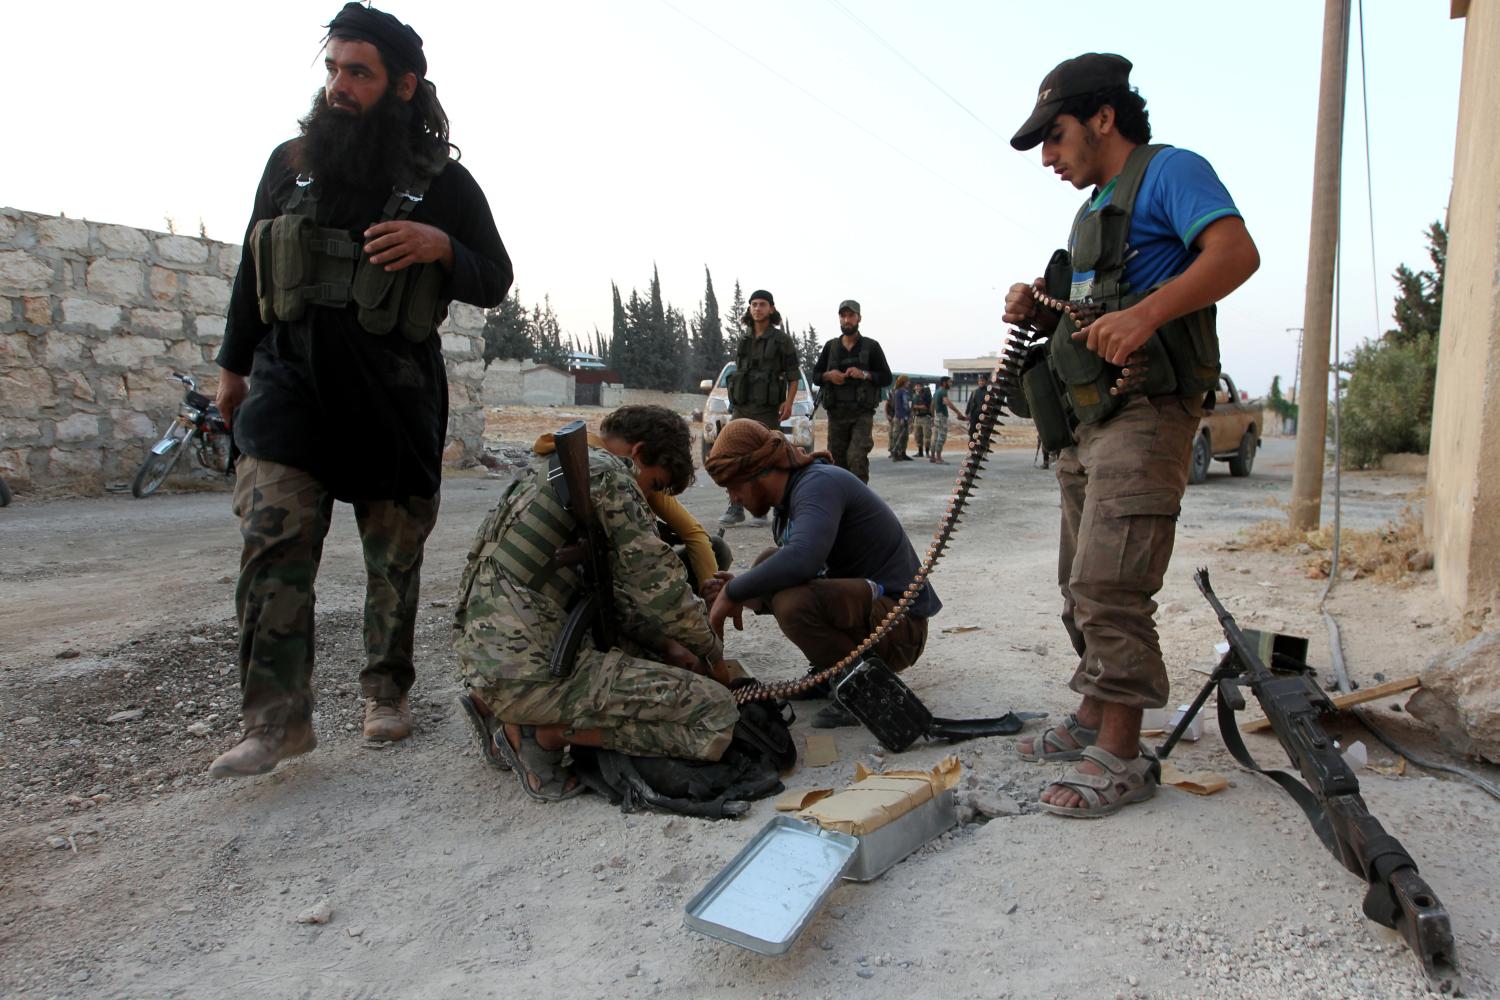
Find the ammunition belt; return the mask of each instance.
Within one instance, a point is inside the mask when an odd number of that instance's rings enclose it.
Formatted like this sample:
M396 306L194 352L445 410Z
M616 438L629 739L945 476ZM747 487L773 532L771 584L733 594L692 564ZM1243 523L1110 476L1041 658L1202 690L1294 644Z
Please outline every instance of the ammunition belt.
M745 685L733 691L737 703L788 699L838 677L867 653L907 616L953 536L989 452L992 436L1002 410L1020 393L1019 382L1022 362L1027 351L1042 335L1014 328L1009 334L1005 350L998 359L980 406L979 417L943 517L915 574L895 604L871 633L853 650L835 664L799 679Z

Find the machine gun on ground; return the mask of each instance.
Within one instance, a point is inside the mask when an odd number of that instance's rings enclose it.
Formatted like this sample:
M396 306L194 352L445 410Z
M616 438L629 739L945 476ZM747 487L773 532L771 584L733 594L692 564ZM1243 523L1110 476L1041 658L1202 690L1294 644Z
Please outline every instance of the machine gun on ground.
M1302 809L1322 842L1342 864L1369 884L1362 907L1366 917L1400 933L1418 958L1431 984L1441 988L1456 979L1453 936L1447 911L1419 873L1415 860L1368 811L1355 776L1319 720L1335 710L1331 701L1314 680L1305 660L1307 641L1290 636L1241 630L1211 589L1207 569L1199 569L1193 579L1217 615L1230 647L1182 719L1157 752L1165 759L1212 692L1216 690L1219 730L1227 748L1240 764L1277 782ZM1248 686L1261 705L1269 724L1306 784L1287 772L1261 769L1251 757L1240 736L1233 714L1246 706L1240 686Z

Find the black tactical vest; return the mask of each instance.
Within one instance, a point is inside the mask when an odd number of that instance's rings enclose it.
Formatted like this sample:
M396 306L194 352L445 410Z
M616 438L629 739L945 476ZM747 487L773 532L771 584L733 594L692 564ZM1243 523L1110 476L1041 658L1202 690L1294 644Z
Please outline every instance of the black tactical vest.
M820 401L827 412L851 410L873 411L878 403L879 391L870 379L847 380L837 385L825 382L820 394ZM863 371L869 373L871 348L868 339L861 334L856 351L852 355L855 365ZM830 362L842 349L841 336L828 343Z
M757 337L753 329L740 337L736 353L736 371L730 375L729 394L731 403L737 406L762 406L779 407L785 400L789 387L786 374L788 357L796 359L796 352L789 335L779 328L773 327L763 336Z

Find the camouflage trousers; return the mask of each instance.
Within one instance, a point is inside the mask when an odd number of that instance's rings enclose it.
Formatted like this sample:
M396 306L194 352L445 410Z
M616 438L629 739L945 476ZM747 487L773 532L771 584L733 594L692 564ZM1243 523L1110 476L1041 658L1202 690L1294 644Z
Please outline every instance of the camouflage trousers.
M928 451L930 455L941 458L948 433L948 416L946 412L940 411L932 416L932 428Z
M869 454L873 447L873 411L843 410L828 412L828 449L836 465L851 472L863 482L868 483L869 475Z
M910 422L909 418L893 418L890 425L889 452L892 458L906 455L907 451Z
M235 605L240 629L239 660L243 723L247 729L310 720L313 706L311 682L314 664L314 584L335 500L309 472L244 455L239 459L233 509L239 518L244 542ZM366 698L398 698L411 687L415 676L412 653L424 544L437 518L439 496L360 502L353 503L367 574L364 622L366 661L359 680Z
M1176 521L1187 480L1192 440L1202 413L1198 400L1166 396L1132 398L1121 411L1102 423L1079 426L1076 445L1061 450L1055 472L1060 486L1062 519L1057 579L1064 599L1063 622L1081 659L1069 686L1079 694L1140 709L1165 706L1170 689L1153 617L1157 606L1151 597L1160 589L1174 546Z
M596 651L585 643L568 678L541 680L534 670L523 676L484 668L497 660L498 649L477 650L475 642L489 646L506 641L503 629L481 633L468 629L457 641L464 683L481 697L498 719L511 724L567 726L566 736L578 731L601 730L603 747L636 756L655 756L717 761L728 747L739 712L729 689L712 679L646 658L644 649ZM551 651L529 646L511 651L513 656L545 658ZM512 633L510 642L527 643Z
M912 435L918 454L925 454L931 437L933 417L930 413L923 415L914 415L911 419L911 427Z

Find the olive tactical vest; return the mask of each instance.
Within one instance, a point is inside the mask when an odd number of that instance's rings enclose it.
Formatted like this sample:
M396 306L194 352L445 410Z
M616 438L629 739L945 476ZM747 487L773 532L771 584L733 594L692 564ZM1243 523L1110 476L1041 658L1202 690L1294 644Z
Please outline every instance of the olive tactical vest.
M825 383L819 395L827 412L851 410L875 410L879 399L879 391L870 379L847 380L837 385ZM869 372L871 348L868 339L861 334L858 347L853 356L855 365L863 371ZM835 346L842 337L829 341L829 355L831 359L839 348Z
M358 308L357 317L362 328L373 335L385 335L398 328L409 341L421 342L431 335L446 316L446 306L440 295L444 277L441 265L429 262L392 272L371 263L361 241L351 239L349 231L317 225L317 196L313 178L298 177L278 216L255 223L248 243L255 269L257 301L262 322L295 322L303 318L309 305L341 309L353 302ZM423 173L404 190L392 190L381 215L381 222L406 220L437 173Z
M1143 290L1132 289L1124 278L1128 238L1134 203L1149 162L1165 145L1140 145L1131 151L1107 204L1091 212L1092 197L1086 200L1075 218L1068 242L1073 273L1093 271L1092 280L1082 287L1074 282L1069 301L1091 303L1107 312L1123 310L1138 303L1159 286ZM1157 330L1141 349L1146 356L1146 377L1136 393L1148 396L1164 395L1201 396L1216 385L1220 369L1214 305L1171 321ZM1081 424L1105 420L1123 405L1126 397L1109 395L1121 370L1070 336L1078 329L1065 313L1051 339L1049 364L1062 386L1065 406Z
M779 407L785 400L789 387L786 377L787 357L796 358L796 352L789 335L779 328L773 327L762 337L757 337L753 329L740 337L736 354L736 370L731 376L729 390L730 401L735 405ZM763 341L764 345L757 358L756 341Z
M464 610L481 562L490 561L515 585L546 597L560 609L567 609L582 580L577 567L557 565L555 552L576 538L576 520L560 501L548 480L548 464L535 462L529 469L518 474L482 525L469 552L460 587L461 595L460 616ZM593 450L589 453L591 480L599 471Z

